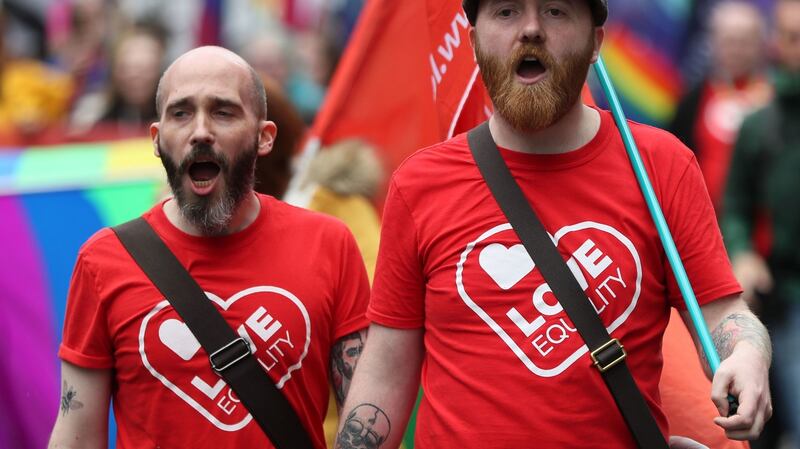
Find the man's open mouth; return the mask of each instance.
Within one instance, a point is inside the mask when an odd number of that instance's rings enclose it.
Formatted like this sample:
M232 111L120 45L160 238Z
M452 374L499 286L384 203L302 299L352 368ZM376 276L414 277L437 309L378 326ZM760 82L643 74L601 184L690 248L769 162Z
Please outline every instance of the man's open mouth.
M200 188L210 186L218 176L221 170L220 166L216 163L212 161L198 161L191 164L188 171L188 174L192 182L195 186Z
M527 56L518 64L516 72L517 75L524 80L535 80L541 76L546 72L546 69L542 63L535 57L531 56Z

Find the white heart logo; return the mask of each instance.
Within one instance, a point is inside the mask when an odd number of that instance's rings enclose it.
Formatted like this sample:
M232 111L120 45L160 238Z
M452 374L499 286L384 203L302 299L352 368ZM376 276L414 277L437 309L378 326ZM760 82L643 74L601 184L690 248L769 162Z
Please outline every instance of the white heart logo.
M480 252L479 259L479 264L488 275L504 290L509 290L532 271L535 266L533 261L522 244L515 245L510 248L498 243L494 243L489 245Z
M158 330L158 334L161 341L165 345L183 360L188 361L197 353L201 345L191 332L186 324L178 320L172 319L168 319L162 323Z
M581 338L571 338L577 331L566 321L566 317L551 290L539 273L531 273L533 264L520 243L508 223L491 228L466 246L456 267L455 280L458 294L467 306L500 338L531 373L541 377L553 377L562 373L589 351ZM610 333L623 324L636 308L642 286L642 264L638 252L630 239L617 229L601 223L586 221L561 228L552 238L556 246L566 250L571 256L567 264L583 285L589 299ZM497 294L497 287L486 282L482 272L488 273L503 291L501 296ZM474 250L481 247L482 242L486 247L476 254ZM530 282L524 285L530 277L540 283Z
M207 360L195 357L201 346L166 300L162 300L144 317L139 330L139 352L143 364L154 377L217 428L227 432L234 432L246 427L253 418L219 376L212 372ZM236 332L250 343L254 357L261 367L274 379L276 388L281 389L291 379L294 372L301 369L311 343L311 320L304 303L296 296L287 290L273 286L258 286L245 289L226 299L209 292L205 296L219 308ZM177 366L185 365L186 369L177 369L174 353L183 360Z

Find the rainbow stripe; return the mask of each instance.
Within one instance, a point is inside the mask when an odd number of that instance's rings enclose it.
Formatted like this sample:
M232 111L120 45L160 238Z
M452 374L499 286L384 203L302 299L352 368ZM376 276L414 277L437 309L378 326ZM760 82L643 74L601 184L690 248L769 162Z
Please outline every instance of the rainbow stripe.
M0 250L0 285L2 309L0 324L8 363L0 364L0 393L5 405L0 411L0 447L45 447L58 409L59 376L56 352L60 337L70 276L78 249L88 237L103 227L117 224L137 216L152 206L164 191L163 168L153 155L150 141L145 139L96 144L17 149L0 149Z
M634 33L621 24L608 31L602 52L603 57L607 64L610 76L620 95L627 114L636 120L648 123L664 125L671 119L682 91L680 74L676 66L663 54L641 39Z

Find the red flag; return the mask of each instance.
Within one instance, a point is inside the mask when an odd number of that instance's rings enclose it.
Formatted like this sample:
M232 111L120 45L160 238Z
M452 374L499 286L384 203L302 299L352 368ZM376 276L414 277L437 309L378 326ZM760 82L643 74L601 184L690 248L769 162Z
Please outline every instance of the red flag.
M456 133L466 130L487 118L491 107L478 73L468 35L469 23L458 1L418 1L372 0L367 2L330 86L328 95L311 130L311 137L319 139L323 145L345 138L360 137L378 146L390 169L394 169L401 161L415 150L441 141Z
M367 3L331 83L328 94L311 129L310 136L324 146L344 138L360 137L379 147L391 171L403 160L414 151L470 129L490 117L492 107L479 73L468 37L469 23L458 1L418 1L372 0ZM584 99L593 105L589 90L585 88Z

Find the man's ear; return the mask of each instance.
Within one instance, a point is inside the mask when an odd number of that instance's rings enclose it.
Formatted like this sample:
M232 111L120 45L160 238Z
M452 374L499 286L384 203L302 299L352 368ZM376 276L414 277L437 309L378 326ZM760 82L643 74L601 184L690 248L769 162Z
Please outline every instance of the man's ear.
M159 142L159 132L160 122L155 122L150 125L149 129L155 156L159 158L161 157L160 153Z
M470 43L473 49L475 48L475 28L471 26L469 29L468 34Z
M258 145L258 152L259 156L264 156L271 152L277 135L277 127L275 123L267 120L264 120L260 122Z
M598 59L600 55L600 51L604 39L605 31L605 27L595 27L594 30L595 35L594 44L594 49L592 55L591 63L595 63Z

